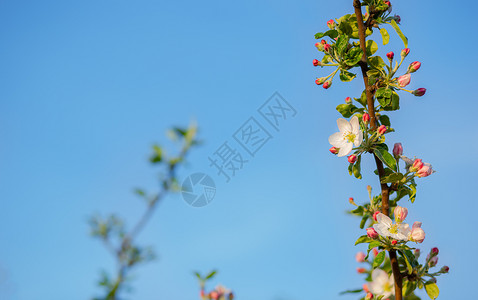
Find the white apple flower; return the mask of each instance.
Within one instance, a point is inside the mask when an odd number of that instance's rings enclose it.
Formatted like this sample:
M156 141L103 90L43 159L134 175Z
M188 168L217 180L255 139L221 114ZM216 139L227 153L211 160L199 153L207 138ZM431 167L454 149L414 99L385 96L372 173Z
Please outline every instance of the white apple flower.
M394 280L393 275L389 275L384 271L380 269L374 269L371 275L372 277L372 282L368 284L369 289L371 293L376 296L383 296L384 299L390 296L395 294L394 285Z
M350 122L342 118L337 119L337 123L339 131L331 135L328 140L331 145L339 149L338 156L341 157L348 155L351 151L354 145L357 147L360 146L363 140L363 134L360 128L358 119L357 115L351 118Z
M376 219L377 217L377 224L374 224L373 227L380 236L387 237L391 237L394 239L399 240L408 241L408 237L411 232L409 225L405 223L401 223L393 224L392 220L387 216L381 213L378 213Z

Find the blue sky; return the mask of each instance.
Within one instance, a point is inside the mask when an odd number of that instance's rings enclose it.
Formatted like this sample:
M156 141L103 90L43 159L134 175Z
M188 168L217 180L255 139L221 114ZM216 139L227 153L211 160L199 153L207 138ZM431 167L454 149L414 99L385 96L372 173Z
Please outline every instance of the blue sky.
M114 262L99 242L88 237L87 217L93 214L117 213L133 224L144 208L131 191L138 186L154 192L156 171L147 161L152 143L164 141L167 127L197 121L204 144L190 155L189 164L178 173L183 178L194 172L209 172L218 186L214 202L203 208L191 208L176 194L165 200L138 241L156 246L158 260L137 270L132 299L196 299L198 286L191 272L219 269L218 281L234 289L239 299L357 299L337 294L344 289L360 287L364 281L356 272L354 240L360 235L358 220L344 214L350 195L360 202L367 201L366 184L378 189L377 178L370 175L374 165L370 157L363 162L364 178L360 182L348 176L346 160L331 156L327 137L336 130L337 106L347 96L357 96L363 88L360 78L347 85L337 80L327 92L313 83L329 70L312 68L311 60L320 56L314 46L313 34L326 29L326 21L352 12L351 1L142 1L0 1L0 141L0 298L18 300L53 299L88 299L97 294L95 285L100 269L113 270ZM473 221L477 208L475 191L478 140L473 112L478 109L475 93L476 41L474 14L478 5L470 0L457 6L445 1L392 1L394 12L401 15L403 32L408 36L411 50L407 63L419 59L423 67L413 75L411 88L426 87L429 92L421 98L402 93L400 112L390 114L396 132L389 135L388 143L403 142L406 155L419 156L439 170L431 177L419 180L419 194L414 205L407 203L410 221L421 220L428 237L420 248L440 247L439 264L450 265L450 275L439 278L442 299L469 297L476 266L473 250L478 246ZM259 152L228 184L208 166L208 157L238 129L277 90L297 111ZM404 46L394 33L390 44L381 48L380 53L399 52Z

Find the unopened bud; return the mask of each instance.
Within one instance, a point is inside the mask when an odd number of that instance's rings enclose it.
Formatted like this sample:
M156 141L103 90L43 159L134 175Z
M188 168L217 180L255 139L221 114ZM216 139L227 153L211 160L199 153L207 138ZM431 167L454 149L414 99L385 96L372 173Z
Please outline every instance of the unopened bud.
M319 78L318 77L315 81L316 84L318 85L322 85L325 81L326 79L323 77Z
M314 46L318 49L316 50L323 51L324 47L323 49L323 44L318 42L314 44L316 45Z
M353 164L354 163L357 161L357 156L355 155L350 155L348 158L348 162Z
M425 238L425 233L423 229L421 227L422 222L415 222L412 227L412 228L411 232L409 236L409 240L418 243L422 243Z
M377 215L380 214L380 211L375 211L373 215L373 219L377 222Z
M394 210L394 214L396 222L399 223L403 222L408 214L408 209L404 207L398 206L396 206Z
M335 23L333 19L332 19L328 21L327 20L327 25L330 29L334 29L335 25Z
M421 63L417 61L415 61L411 63L408 68L407 72L410 73L416 72L421 66Z
M392 240L391 244L395 246L397 244L397 240Z
M408 85L410 83L411 79L411 75L407 73L408 74L403 75L399 77L398 77L397 81L400 87L404 87Z
M360 273L366 273L367 271L367 269L363 268L357 268L357 272Z
M346 97L345 99L345 103L350 104L352 103L352 101L351 97Z
M355 201L354 203L354 198L352 197L349 198L349 203L353 205L356 205Z
M429 263L429 267L433 267L437 265L438 261L438 256L434 256L430 258Z
M394 56L394 52L390 52L386 54L386 55L390 61L393 60Z
M360 251L359 253L358 251L355 257L356 261L360 263L360 262L364 262L365 260L366 255L365 254L364 252Z
M328 89L332 84L332 80L327 80L327 81L323 83L323 87L324 89Z
M414 252L414 256L418 259L420 255L420 249L415 249Z
M415 96L421 97L422 96L426 93L426 89L424 88L419 88L415 90L411 93Z
M374 256L377 256L379 252L376 248L372 248L374 249L372 251Z
M219 298L219 293L217 291L213 291L209 293L209 298L211 298L213 300L218 300Z
M385 125L380 125L382 126L378 127L377 131L379 135L384 135L382 134L386 133L387 129Z
M319 66L321 64L319 60L315 59L313 61L313 65L315 66Z
M440 271L442 273L448 273L449 271L449 267L447 266L443 266Z
M378 236L378 234L373 227L370 227L366 229L367 235L369 238L376 239Z
M410 49L408 48L406 48L401 51L401 55L402 57L406 57L410 52Z
M395 143L394 146L393 151L393 155L398 158L399 157L403 154L403 148L401 143Z
M398 15L394 15L394 18L397 24L400 24L401 21L401 17Z
M372 297L374 297L372 293L369 292L369 294L368 292L365 298L366 300L370 300L374 298Z
M422 159L415 159L411 167L410 166L410 171L412 172L416 172L423 167L424 163L423 165Z
M421 178L426 177L430 175L434 172L432 168L431 164L427 163L425 163L416 173L417 176Z
M339 149L335 147L332 147L328 150L333 154L338 154L339 150Z
M430 252L432 256L433 255L438 255L439 253L439 249L437 247L433 247Z
M331 47L330 44L326 44L328 43L324 44L324 51L327 52L329 51Z
M367 124L370 120L370 115L368 113L364 113L362 117L363 122Z

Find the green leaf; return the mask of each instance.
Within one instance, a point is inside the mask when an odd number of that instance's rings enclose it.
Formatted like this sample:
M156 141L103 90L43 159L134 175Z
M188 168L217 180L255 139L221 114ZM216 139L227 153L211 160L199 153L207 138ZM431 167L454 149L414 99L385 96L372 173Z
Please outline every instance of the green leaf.
M365 226L366 221L368 220L368 216L364 216L362 219L359 227L361 228L359 229L363 229Z
M435 283L431 282L427 282L426 284L425 282L425 289L428 295L431 299L436 299L439 295L439 289L437 285Z
M374 259L372 266L374 268L376 268L380 266L383 262L385 258L385 251L380 251Z
M373 57L369 57L368 61L370 65L371 66L376 69L380 70L384 67L386 66L386 65L383 60L380 56L371 56Z
M353 173L353 165L351 164L349 164L348 171L349 171L349 175L352 175Z
M145 195L145 194L144 190L138 188L134 190L134 193L142 197L146 196Z
M315 38L318 39L323 38L321 37L327 36L331 38L335 38L339 35L338 34L337 30L329 30L323 33L319 32L320 33L315 34Z
M358 293L363 292L363 288L359 288L361 289L349 290L347 290L340 293L339 295L341 295L351 293Z
M383 45L385 45L389 43L389 39L390 37L386 29L385 28L381 28L380 30L381 36L382 34Z
M353 33L353 29L349 23L348 21L341 21L338 26L339 31L340 31L345 34L349 36Z
M372 241L374 241L366 235L362 235L364 236L360 236L355 243L355 245L357 245L363 243L368 243Z
M386 126L389 127L391 126L390 120L388 116L386 115L380 115L379 120L381 124Z
M356 76L357 75L350 72L343 70L341 70L340 75L340 77L341 81L346 82L353 80Z
M354 47L350 49L345 56L345 63L350 66L354 66L361 60L363 55L363 51L358 47Z
M394 158L389 152L382 149L374 149L374 154L386 165L393 170L396 171L396 162Z
M368 247L369 251L370 250L381 245L382 244L378 241L371 241Z
M408 46L408 40L402 32L398 25L394 19L392 19L390 23L390 24L395 30L402 40L406 49Z
M353 165L353 169L352 169L354 176L358 179L362 179L361 170L361 157L359 154L357 161Z
M159 145L154 145L153 148L154 152L151 158L150 157L150 162L154 163L158 163L162 161L163 156L161 147L157 146Z
M392 91L391 98L391 100L388 106L384 107L383 106L384 110L388 111L392 111L397 110L400 108L399 105L399 99L400 99L398 94L394 91Z
M367 101L365 89L362 93L360 98L354 98L355 100L365 107L366 107Z
M367 40L366 43L366 50L367 56L371 56L372 55L378 50L378 46L376 42L372 40Z
M339 104L336 108L336 109L340 114L346 118L348 118L357 112L359 112L363 110L364 109L358 108L352 104Z
M347 48L349 37L345 35L341 35L337 40L335 45L336 45L337 52L340 54L344 53Z
M218 272L214 270L210 272L205 278L206 279L212 279L210 278L214 277L214 275Z
M202 278L199 272L194 272L194 275L200 280L202 280Z
M398 251L404 259L404 260L406 264L408 273L411 274L412 274L413 269L410 261L409 260L409 259L402 251Z
M358 206L357 208L351 211L351 213L357 215L362 216L364 211L363 206Z
M385 87L382 87L377 90L375 94L376 98L381 106L384 107L388 106L390 103L391 102L392 90Z
M382 177L381 183L393 183L402 180L402 179L404 176L403 174L399 173L394 173L390 175L383 178Z

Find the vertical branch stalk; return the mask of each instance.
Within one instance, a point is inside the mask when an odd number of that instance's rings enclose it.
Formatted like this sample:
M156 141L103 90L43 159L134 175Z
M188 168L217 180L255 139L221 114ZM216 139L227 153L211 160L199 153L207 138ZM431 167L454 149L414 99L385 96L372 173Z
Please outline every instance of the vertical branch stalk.
M373 92L373 87L369 85L367 73L368 69L365 38L366 29L364 23L361 8L361 0L354 0L353 4L358 25L358 32L360 44L363 54L361 61L359 63L363 76L367 101L367 106L370 117L370 130L376 130L377 124L374 105ZM397 254L395 250L390 250L389 255L391 263L392 271L394 277L395 291L395 300L402 300L402 278L401 276L397 258ZM382 213L389 216L389 197L390 187L385 183L381 183L382 207ZM384 175L384 169L383 164L377 156L373 153L377 168L380 182Z

